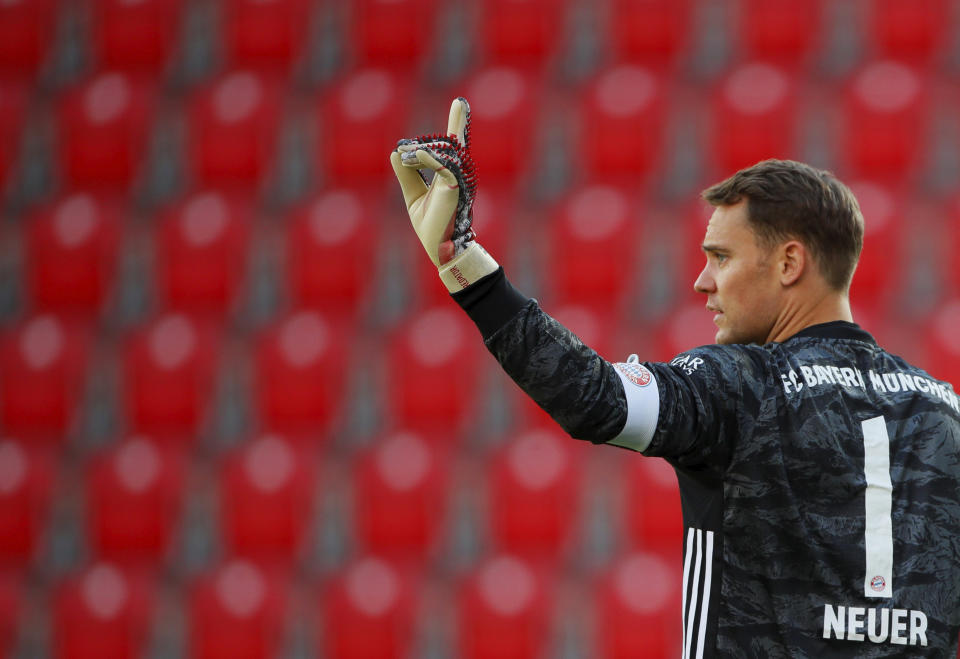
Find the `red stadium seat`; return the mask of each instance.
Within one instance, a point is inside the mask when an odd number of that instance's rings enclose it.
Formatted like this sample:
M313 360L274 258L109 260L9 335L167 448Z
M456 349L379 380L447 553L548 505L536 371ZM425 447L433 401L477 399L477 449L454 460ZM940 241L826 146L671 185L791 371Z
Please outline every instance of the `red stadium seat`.
M375 557L366 557L358 559L341 569L322 587L320 592L317 654L328 659L356 659L362 657L376 657L380 659L402 659L410 656L415 635L415 614L418 596L411 578L386 561Z
M588 306L602 310L618 309L631 289L639 243L640 226L634 210L636 204L624 189L601 185L593 185L574 192L561 207L558 215L552 222L549 244L549 255L546 279L556 302Z
M326 309L346 315L353 315L364 306L376 278L370 267L375 261L376 233L371 216L371 209L365 195L349 190L328 190L316 196L293 213L287 237L285 261L288 287L295 302L298 306Z
M739 37L747 56L774 62L784 66L799 64L812 52L816 52L823 39L823 3L819 0L807 0L801 3L790 0L741 0L739 10Z
M456 437L474 410L473 401L450 383L454 381L476 382L479 374L479 359L482 348L478 336L462 312L451 303L443 307L434 308L418 313L396 331L389 344L387 359L386 394L390 418L395 426L425 431L438 431L448 437Z
M30 317L0 334L0 423L5 432L25 439L62 443L72 426L84 393L89 358L90 338L85 327L68 323L50 313Z
M892 61L882 61L869 64L853 77L844 95L842 133L839 137L842 148L841 158L849 175L893 182L902 181L913 172L923 152L928 121L927 92L924 81L915 71L900 63Z
M317 116L319 139L317 147L317 160L325 180L335 185L358 185L369 190L371 177L382 178L392 174L387 155L401 137L409 137L410 95L406 93L406 82L397 75L385 69L362 69L348 75L326 92ZM397 2L392 5L401 5L407 2Z
M479 566L464 580L457 597L457 656L466 659L480 659L491 657L502 659L534 659L545 656L549 641L550 593L545 578L524 561L509 555L498 555L490 558Z
M167 212L158 229L155 264L158 293L162 307L221 317L234 307L241 291L246 265L251 220L249 206L240 199L216 192L200 192L188 196Z
M153 108L152 91L146 84L134 82L128 75L114 71L99 74L68 92L58 105L59 117L59 162L61 174L68 185L77 188L126 192L135 181L144 163Z
M184 468L181 456L169 448L162 449L145 437L133 436L93 459L86 470L86 514L88 540L98 556L123 564L136 565L159 565L169 552L180 517L183 495Z
M902 209L897 200L898 195L884 186L864 181L852 181L848 184L858 201L865 221L864 247L853 278L850 294L852 303L865 310L882 311L898 292L897 287L906 275L904 243Z
M631 547L646 552L655 552L668 557L679 556L682 547L683 531L683 520L676 474L671 466L663 460L633 456L625 459L624 466L625 499L624 503L625 517L623 525Z
M57 19L61 4L59 0L12 0L0 4L0 77L7 79L22 79L26 81L32 81L43 66L53 48Z
M620 61L635 61L661 68L671 66L686 49L693 33L691 0L614 0L608 15L610 23L603 32L612 38L614 52Z
M87 193L78 193L62 197L34 213L26 227L26 243L25 276L29 305L38 310L48 310L90 317L100 313L111 293L118 260L120 229L119 209L112 204Z
M504 185L513 180L530 166L537 126L535 122L541 110L538 100L538 91L531 78L515 68L492 67L481 70L456 88L464 90L462 94L471 103L471 152L483 185ZM447 120L445 115L434 120L439 122L438 130L445 130Z
M232 555L280 563L294 561L303 546L310 528L311 508L316 481L310 459L282 436L266 433L246 444L222 462L219 486L220 520L224 545Z
M289 73L303 52L310 25L311 0L226 0L222 3L224 40L226 46L227 60L233 67L266 70L282 74Z
M175 50L184 4L184 0L99 0L92 3L91 45L101 69L118 70L159 78L168 66Z
M56 589L53 608L53 656L59 659L76 659L131 658L141 656L146 652L154 609L154 587L147 578L124 571L113 564L102 562L88 566L77 575L65 579Z
M925 329L923 340L927 353L923 366L933 377L953 383L956 388L960 387L960 334L956 330L960 321L960 298L954 298L941 305L924 325Z
M19 634L23 606L20 579L15 573L0 573L0 658L13 657Z
M355 530L361 549L384 557L402 560L424 560L436 546L445 517L448 491L446 475L447 471L442 452L414 433L400 431L386 436L357 460L353 482L353 503Z
M479 58L487 64L506 64L537 68L543 65L544 61L557 51L563 32L564 3L551 0L491 0L479 4L478 8L481 13L479 35L475 40L476 47L480 49Z
M343 398L348 352L345 348L347 339L341 327L327 316L311 310L301 310L284 317L260 337L256 350L255 398L262 427L299 436L326 431L339 414Z
M575 525L581 475L580 462L574 458L577 451L587 446L577 446L558 429L532 429L512 439L509 444L497 453L490 465L488 476L489 522L495 545L498 549L537 559L555 560L568 548Z
M711 115L712 122L710 154L714 157L718 176L724 176L768 158L797 158L797 105L794 79L785 71L765 63L753 62L738 67L729 73L715 93Z
M637 179L646 176L660 162L661 136L665 131L665 97L662 81L650 70L637 65L622 65L599 74L582 99L578 147L576 149L576 166L596 179L608 181L612 178L636 187Z
M678 307L665 318L657 330L651 354L642 356L643 361L670 361L677 355L693 348L714 343L717 328L713 321L713 314L705 309L706 296L701 296L700 302L688 302Z
M219 357L219 339L212 329L183 314L168 313L153 320L129 336L124 347L122 396L128 427L133 431L151 434L162 440L192 440L198 434L210 407L217 364Z
M281 109L279 100L283 98L275 84L264 76L248 71L234 71L225 74L198 92L192 100L189 109L189 158L195 182L202 187L229 187L248 188L259 185L265 180L274 159L278 135Z
M597 582L594 593L594 604L596 632L595 639L596 647L590 654L601 659L631 659L635 657L673 657L682 655L681 592L681 574L670 559L647 553L634 553L617 560Z
M195 659L263 659L278 656L287 606L286 584L284 580L245 560L234 560L219 566L213 570L198 577L191 587L189 597L189 655Z
M435 0L356 0L350 3L350 23L347 43L352 46L353 59L361 65L384 67L407 71L416 69L433 44L441 35L436 34L437 28L436 23L439 12L435 9L437 4ZM418 38L409 38L415 34Z
M48 455L43 452L29 447L19 440L5 439L0 441L0 566L22 569L34 562L43 541L43 535L47 525L54 476L52 463Z
M25 121L28 98L28 89L27 85L6 81L0 81L0 193L6 186L8 181L15 178L13 167L20 153L21 135Z
M869 40L879 55L908 61L922 65L943 52L951 37L952 5L946 0L930 0L920 3L909 0L876 0L866 5L868 12Z

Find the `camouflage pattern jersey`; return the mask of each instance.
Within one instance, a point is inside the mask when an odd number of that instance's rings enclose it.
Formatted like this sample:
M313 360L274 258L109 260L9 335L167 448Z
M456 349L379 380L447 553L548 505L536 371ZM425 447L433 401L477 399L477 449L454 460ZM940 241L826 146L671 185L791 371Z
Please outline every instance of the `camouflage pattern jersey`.
M488 348L511 378L574 438L626 447L666 459L677 471L684 517L683 585L684 657L830 658L835 657L956 657L960 616L960 400L950 387L881 348L857 325L840 321L809 327L782 343L699 347L682 354L669 363L609 363L511 286L501 270L453 297L476 323Z

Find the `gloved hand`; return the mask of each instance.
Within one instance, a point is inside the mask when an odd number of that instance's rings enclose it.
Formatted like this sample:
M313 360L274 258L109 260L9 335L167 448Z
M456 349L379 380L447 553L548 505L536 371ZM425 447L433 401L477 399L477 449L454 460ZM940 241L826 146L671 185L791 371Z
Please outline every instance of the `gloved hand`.
M477 185L475 166L469 151L470 109L466 99L458 98L451 105L446 135L434 134L399 141L397 149L389 156L399 182L413 227L429 257L438 268L441 279L451 293L461 290L482 277L496 271L499 265L474 239L475 235L472 229L472 207ZM430 169L435 173L429 187L419 169Z

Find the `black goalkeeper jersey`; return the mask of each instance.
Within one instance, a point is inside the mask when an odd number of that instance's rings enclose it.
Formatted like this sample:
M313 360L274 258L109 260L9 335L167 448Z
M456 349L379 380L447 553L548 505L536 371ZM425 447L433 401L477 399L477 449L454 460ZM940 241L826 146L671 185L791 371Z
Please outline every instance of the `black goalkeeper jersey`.
M870 335L852 323L838 322L810 327L781 343L698 347L666 363L611 364L511 287L500 271L454 297L476 322L489 349L512 378L572 436L598 443L612 443L666 459L677 471L684 517L683 591L684 657L769 657L785 659L843 657L956 657L960 615L960 401L951 387L880 348Z

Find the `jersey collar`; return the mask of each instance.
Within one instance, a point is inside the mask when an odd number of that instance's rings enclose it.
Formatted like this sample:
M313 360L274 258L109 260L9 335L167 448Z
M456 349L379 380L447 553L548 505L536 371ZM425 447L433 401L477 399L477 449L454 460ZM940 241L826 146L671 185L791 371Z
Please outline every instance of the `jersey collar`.
M839 320L813 325L808 327L794 334L792 338L810 337L815 338L840 339L851 339L876 344L876 341L873 336L854 323L846 321Z

